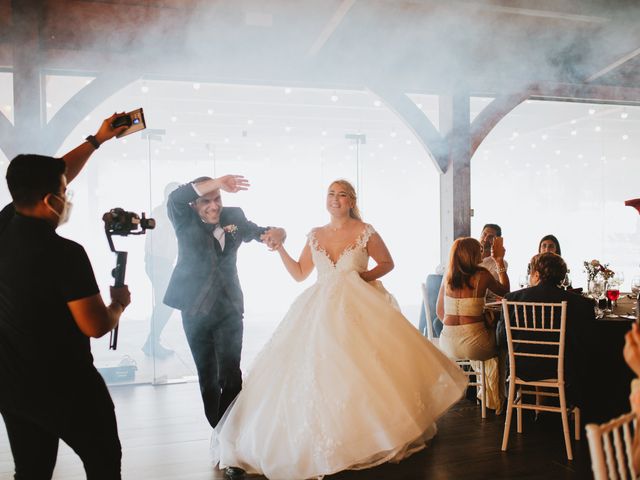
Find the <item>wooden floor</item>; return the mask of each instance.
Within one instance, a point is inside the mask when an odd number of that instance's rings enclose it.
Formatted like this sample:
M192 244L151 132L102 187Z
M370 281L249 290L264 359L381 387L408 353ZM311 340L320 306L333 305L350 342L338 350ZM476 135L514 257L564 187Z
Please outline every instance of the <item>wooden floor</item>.
M463 400L438 421L439 432L427 449L398 464L386 464L371 470L345 472L325 478L329 480L346 480L493 479L585 479L592 478L586 437L574 444L574 459L571 463L566 459L558 414L544 417L537 422L526 421L524 434L515 434L515 420L508 453L500 451L504 420L504 416L495 417L491 412L486 420L481 420L479 407L467 400ZM144 385L115 387L111 389L116 408L123 447L123 478L131 480L158 480L167 479L198 480L223 479L224 475L210 464L208 453L210 431L201 410L197 383L158 386ZM67 480L84 479L82 466L77 456L65 445L61 445L54 478ZM0 426L0 479L12 479L13 464L4 426Z

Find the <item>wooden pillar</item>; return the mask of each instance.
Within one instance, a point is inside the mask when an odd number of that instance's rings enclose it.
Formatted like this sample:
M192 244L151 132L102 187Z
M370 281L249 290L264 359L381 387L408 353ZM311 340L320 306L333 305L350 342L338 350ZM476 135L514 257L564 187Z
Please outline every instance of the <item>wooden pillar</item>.
M451 96L441 96L439 101L440 131L448 145L448 167L445 173L440 176L440 253L441 261L445 265L448 260L449 252L452 243L457 237L470 235L470 220L471 216L470 197L470 169L471 147L470 110L470 98L468 94L459 93Z
M18 153L47 153L42 150L41 141L42 137L41 132L45 122L43 115L43 86L41 81L39 36L40 18L43 7L41 0L12 0L13 41L13 81L14 103L14 126L12 138L6 152L9 159Z

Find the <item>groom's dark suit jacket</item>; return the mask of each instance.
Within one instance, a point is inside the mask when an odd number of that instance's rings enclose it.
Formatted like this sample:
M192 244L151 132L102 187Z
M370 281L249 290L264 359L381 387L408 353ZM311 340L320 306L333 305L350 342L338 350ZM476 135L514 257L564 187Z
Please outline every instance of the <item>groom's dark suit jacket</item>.
M594 337L595 318L593 302L576 293L570 292L549 284L538 284L540 285L508 293L504 298L511 301L526 302L544 302L559 303L567 300L565 343L565 388L569 401L574 404L581 405L585 392L588 380L589 363L589 356L594 354ZM517 375L524 380L536 380L557 377L557 371L553 366L553 362L543 358L521 357L518 361ZM506 331L502 318L497 328L498 338L498 344L506 348ZM532 351L530 346L527 351ZM544 346L538 348L544 349Z
M244 311L243 298L236 265L237 251L241 243L253 240L260 241L260 236L268 229L257 225L247 220L242 210L236 207L223 207L220 217L220 226L225 228L225 243L224 250L220 252L213 234L214 226L204 223L190 204L197 199L198 195L191 184L184 184L170 194L167 205L169 218L173 225L178 241L178 258L164 297L164 304L180 310L188 316L203 316L209 314L217 300L223 295L242 315Z

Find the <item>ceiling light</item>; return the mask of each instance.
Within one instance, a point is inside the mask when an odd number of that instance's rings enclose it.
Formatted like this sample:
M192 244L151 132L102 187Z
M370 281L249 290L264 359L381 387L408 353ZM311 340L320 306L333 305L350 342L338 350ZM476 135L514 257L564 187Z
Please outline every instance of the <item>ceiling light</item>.
M589 115L594 115L596 112L597 111L593 108L590 108L588 111Z
M172 116L171 118L171 122L175 122L174 123L177 121L177 117L176 116Z
M380 100L375 100L373 103L374 106L376 107L380 107L382 103L381 102Z
M214 113L213 108L212 110L211 108L207 110L207 114L210 115L212 115Z
M201 86L200 83L193 83L193 89L195 90L199 90Z
M603 129L599 126L597 126L593 129L597 132L599 132Z
M284 89L284 93L286 94L290 94L292 91L293 90L289 87L287 87Z
M337 102L339 98L338 97L336 94L333 94L330 98L332 102Z
M577 134L577 130L572 130L571 133L572 136L576 136Z
M623 134L622 136L622 140L628 140L629 136L628 134Z
M628 113L625 111L623 111L620 115L621 118L624 119L628 118Z

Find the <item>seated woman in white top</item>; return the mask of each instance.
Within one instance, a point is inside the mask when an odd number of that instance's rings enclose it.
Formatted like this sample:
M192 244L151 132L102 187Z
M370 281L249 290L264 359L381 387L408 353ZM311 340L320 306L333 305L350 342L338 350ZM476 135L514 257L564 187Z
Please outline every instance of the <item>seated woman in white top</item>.
M509 281L504 264L504 248L501 242L494 242L492 249L492 256L496 262L499 281L486 269L480 265L482 257L482 245L474 238L460 238L455 241L451 249L449 265L441 286L437 303L437 313L444 325L440 336L439 345L443 352L453 359L465 359L485 361L485 372L487 379L487 406L500 413L504 398L503 377L504 369L498 359L495 330L485 324L483 312L487 290L502 296L509 291Z
M487 289L503 296L508 290L508 277L505 268L498 268L499 282L484 268L479 265L482 257L482 247L477 240L468 237L457 239L452 246L448 268L438 296L437 313L444 325L440 339L440 348L452 358L465 358L475 360L486 360L496 355L495 334L485 326L483 312ZM495 245L492 249L492 256L499 267L503 263L504 249L501 245Z

